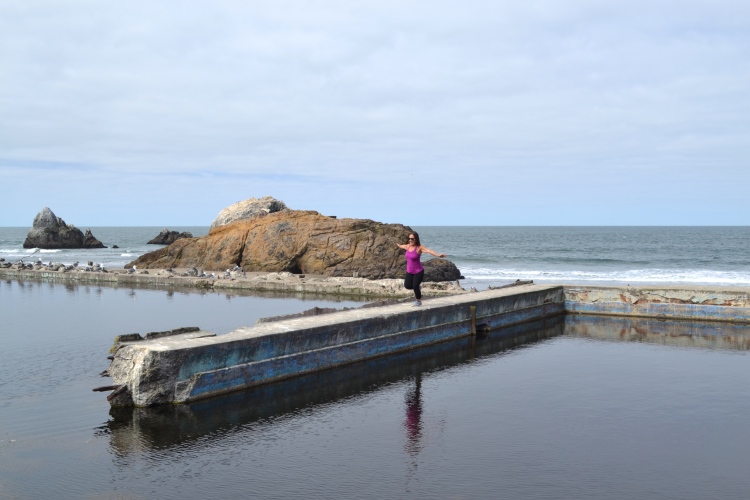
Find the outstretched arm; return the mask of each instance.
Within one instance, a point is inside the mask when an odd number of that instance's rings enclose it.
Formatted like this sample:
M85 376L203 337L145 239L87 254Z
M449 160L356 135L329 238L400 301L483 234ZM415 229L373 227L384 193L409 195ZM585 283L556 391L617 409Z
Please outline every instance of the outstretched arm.
M408 249L408 245L406 244L398 244L398 247L402 249L406 250Z
M421 250L423 253L427 253L440 258L445 258L447 254L439 254L436 252L424 246L421 246Z

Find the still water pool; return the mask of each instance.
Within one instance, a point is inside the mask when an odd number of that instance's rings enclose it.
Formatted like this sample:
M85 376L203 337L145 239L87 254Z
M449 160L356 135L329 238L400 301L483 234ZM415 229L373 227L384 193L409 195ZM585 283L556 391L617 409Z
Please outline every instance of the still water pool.
M749 365L750 329L724 325L570 316L495 331L487 339L463 339L188 405L151 409L110 409L103 395L90 390L107 382L96 375L107 367L106 355L115 334L198 326L222 334L263 317L334 304L326 300L82 286L6 281L0 283L3 324L0 339L0 498L555 498L748 498L750 490L746 461L750 455L750 408ZM337 307L358 305L341 301Z

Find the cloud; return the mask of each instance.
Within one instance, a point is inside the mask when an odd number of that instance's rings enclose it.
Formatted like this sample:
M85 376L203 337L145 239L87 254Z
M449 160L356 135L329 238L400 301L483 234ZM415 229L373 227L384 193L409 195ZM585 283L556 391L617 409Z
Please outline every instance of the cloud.
M302 2L25 2L0 4L0 174L9 180L19 169L68 172L58 182L95 170L87 185L107 187L113 196L132 201L132 193L118 191L125 178L141 185L170 179L192 194L206 186L232 194L219 208L242 198L273 193L253 189L274 188L305 201L323 192L367 185L373 193L342 199L342 209L388 215L382 204L400 203L411 187L424 188L431 208L460 187L490 195L493 188L521 190L561 201L569 193L591 196L591 190L612 190L612 178L634 190L633 175L672 187L709 171L714 181L693 184L721 206L715 223L732 210L722 189L747 179L750 127L749 6L741 1L704 2L580 1L566 2ZM539 211L527 223L564 223ZM579 206L573 223L593 221ZM613 215L610 223L632 223L631 219ZM426 223L453 218L439 212ZM646 224L649 214L643 211L636 220ZM673 223L690 223L683 215ZM682 198L662 192L663 199Z

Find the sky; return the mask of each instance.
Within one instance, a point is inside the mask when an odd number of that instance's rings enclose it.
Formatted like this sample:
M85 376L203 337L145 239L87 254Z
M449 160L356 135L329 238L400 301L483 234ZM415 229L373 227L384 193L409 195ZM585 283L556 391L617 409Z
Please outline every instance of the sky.
M208 226L222 208L244 199L271 195L294 209L316 210L323 214L422 225L750 225L750 3L746 0L617 0L309 1L0 1L0 226L29 226L44 206L75 226Z

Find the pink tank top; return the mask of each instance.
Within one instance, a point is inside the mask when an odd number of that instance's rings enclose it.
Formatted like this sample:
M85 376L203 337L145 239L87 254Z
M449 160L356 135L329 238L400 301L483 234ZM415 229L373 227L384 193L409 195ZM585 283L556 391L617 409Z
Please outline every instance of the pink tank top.
M407 250L405 256L407 265L406 268L406 272L410 274L417 274L423 270L422 265L420 261L420 255L416 248L414 251Z

